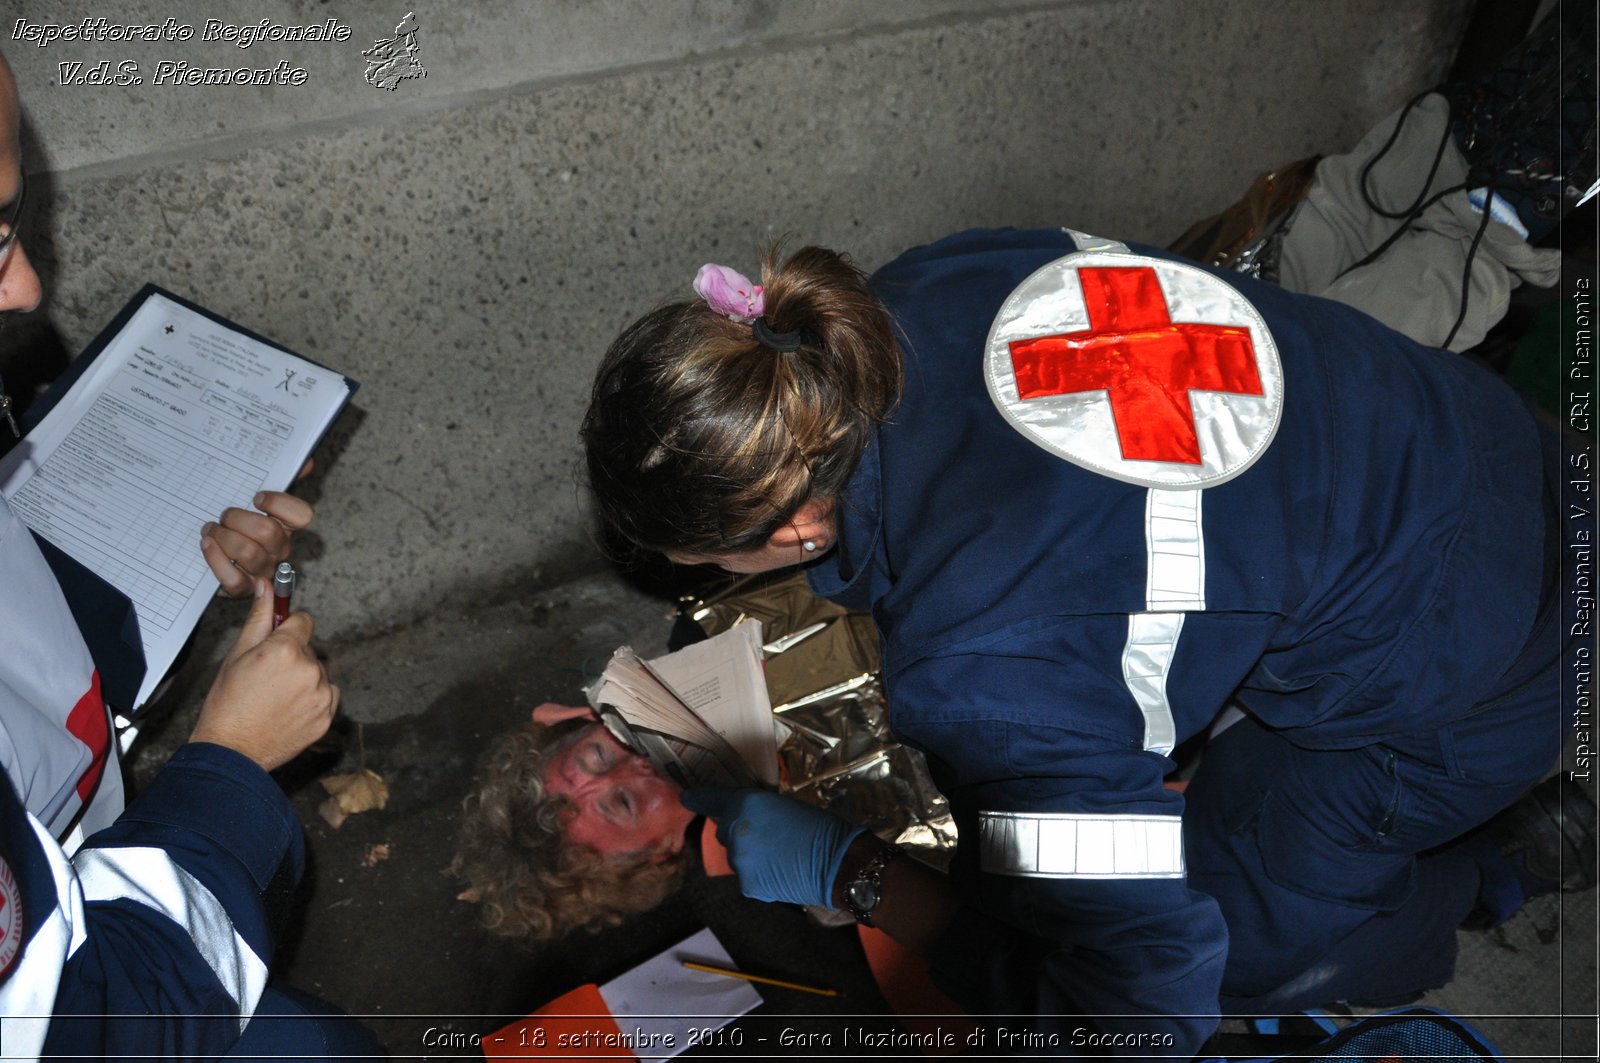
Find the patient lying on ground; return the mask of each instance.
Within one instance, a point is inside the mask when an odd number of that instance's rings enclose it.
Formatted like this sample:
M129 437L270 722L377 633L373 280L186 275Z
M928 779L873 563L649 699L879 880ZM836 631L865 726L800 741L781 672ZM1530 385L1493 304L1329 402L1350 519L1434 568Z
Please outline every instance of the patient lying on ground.
M500 738L489 754L468 808L460 849L451 871L469 883L467 897L481 903L485 928L508 937L544 939L578 929L598 930L659 905L675 888L686 865L685 834L695 815L679 803L677 786L658 774L649 760L626 749L586 710L548 705L535 710L531 722Z
M579 929L598 931L658 906L678 887L690 858L685 836L695 816L678 802L678 787L658 772L648 758L629 751L600 724L591 709L546 704L534 710L531 722L496 740L479 772L452 872L468 884L462 898L480 902L485 928L502 936L540 940ZM773 709L784 792L857 823L940 867L955 847L955 825L919 754L893 741L878 671L877 634L870 620L811 595L802 575L772 580L740 581L692 606L685 616L708 635L723 631L746 617L759 618L768 641L765 675Z

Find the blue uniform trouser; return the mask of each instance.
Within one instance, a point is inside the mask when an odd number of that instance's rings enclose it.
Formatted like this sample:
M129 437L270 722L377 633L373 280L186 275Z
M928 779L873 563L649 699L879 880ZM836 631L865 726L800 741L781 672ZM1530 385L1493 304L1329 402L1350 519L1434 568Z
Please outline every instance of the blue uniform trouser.
M1186 794L1185 837L1189 883L1218 900L1228 927L1229 951L1223 982L1224 1010L1235 1013L1287 1011L1344 1001L1379 1003L1443 985L1454 971L1456 929L1476 904L1480 877L1476 860L1452 842L1513 802L1555 767L1565 733L1560 684L1564 673L1559 617L1551 609L1496 695L1448 727L1398 737L1353 750L1311 750L1247 717L1212 741Z
M1474 906L1480 881L1475 861L1445 844L1494 815L1540 779L1555 762L1560 745L1547 700L1537 718L1509 731L1486 724L1456 729L1454 751L1428 756L1383 745L1352 751L1305 751L1247 718L1219 736L1190 789L1185 823L1190 885L1218 900L1228 927L1229 951L1223 980L1224 1010L1232 1012L1279 1012L1341 1001L1379 1002L1443 985L1454 968L1456 929ZM1491 744L1493 756L1480 757L1479 738Z
M286 986L274 984L265 990L251 1019L239 1041L224 1057L233 1063L248 1063L255 1060L290 1059L344 1060L383 1058L384 1052L374 1036L368 1029L320 999Z

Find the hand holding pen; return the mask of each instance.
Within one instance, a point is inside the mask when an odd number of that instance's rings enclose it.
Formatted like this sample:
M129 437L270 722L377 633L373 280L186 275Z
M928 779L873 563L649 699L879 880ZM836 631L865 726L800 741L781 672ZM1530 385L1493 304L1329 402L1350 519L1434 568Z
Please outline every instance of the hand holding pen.
M274 613L282 599L275 596L266 578L255 580L255 599L239 637L223 663L201 709L190 740L218 744L237 750L270 772L288 762L326 733L338 706L339 694L310 645L314 624L309 614L296 612L274 630Z

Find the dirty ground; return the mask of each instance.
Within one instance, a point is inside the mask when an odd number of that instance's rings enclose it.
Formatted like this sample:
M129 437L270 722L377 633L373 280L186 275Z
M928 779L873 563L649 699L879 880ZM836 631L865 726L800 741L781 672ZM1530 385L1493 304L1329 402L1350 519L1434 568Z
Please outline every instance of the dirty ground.
M390 632L322 647L342 694L341 748L309 754L279 773L306 826L311 861L294 930L280 953L276 975L364 1017L394 1057L476 1057L469 1037L489 1033L580 983L606 981L708 925L743 969L840 991L832 998L763 986L763 1006L740 1022L746 1043L695 1053L792 1058L844 1053L842 1029L898 1030L871 977L853 930L815 927L799 910L742 899L731 878L707 879L696 869L666 906L625 926L595 935L582 934L532 948L494 938L478 928L474 906L456 898L462 887L446 873L475 763L492 737L516 725L542 701L582 703L581 690L621 643L648 655L666 650L671 594L646 593L597 562L536 573L469 615L443 612ZM1509 924L1487 934L1462 933L1457 981L1423 1001L1473 1019L1510 1056L1594 1055L1594 892L1535 902ZM135 777L147 775L187 733L220 645L211 625L173 686L169 716L148 728L132 761ZM336 831L317 812L327 795L318 778L365 768L381 776L390 792L386 808L350 815ZM775 1040L783 1029L830 1036L831 1045L782 1050ZM306 587L300 602L314 611L315 587Z

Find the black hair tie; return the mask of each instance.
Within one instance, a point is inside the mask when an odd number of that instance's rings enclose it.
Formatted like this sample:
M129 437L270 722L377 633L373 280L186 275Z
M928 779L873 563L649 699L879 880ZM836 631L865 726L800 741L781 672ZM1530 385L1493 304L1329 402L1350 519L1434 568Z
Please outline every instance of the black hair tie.
M770 349L784 353L792 353L801 347L801 338L798 332L774 332L767 321L766 317L763 315L756 318L751 324L753 334L758 343Z

